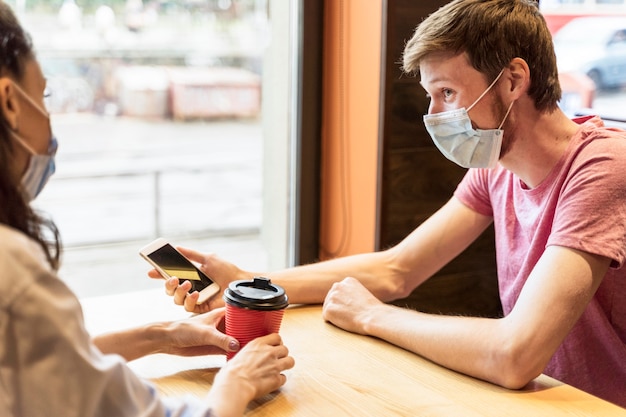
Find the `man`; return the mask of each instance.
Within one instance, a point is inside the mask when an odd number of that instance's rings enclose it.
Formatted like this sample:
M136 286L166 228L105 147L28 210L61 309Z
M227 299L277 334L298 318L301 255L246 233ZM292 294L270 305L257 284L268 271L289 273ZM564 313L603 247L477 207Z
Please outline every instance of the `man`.
M324 300L323 318L348 331L379 337L454 370L516 390L543 373L626 407L626 186L626 134L604 127L599 117L572 121L557 107L561 93L551 36L535 2L528 0L454 0L423 21L405 47L404 71L418 74L431 102L424 122L435 143L446 157L469 169L450 201L395 247L380 252L358 255L266 274L287 290L291 303L318 303ZM493 221L496 233L497 269L504 318L496 319L429 315L396 307L383 302L404 297L471 244ZM229 280L247 278L252 274L211 256L188 250L184 252L225 288ZM165 286L176 302L193 311L197 294L186 295L189 285L172 278ZM221 302L217 298L199 309L213 308Z

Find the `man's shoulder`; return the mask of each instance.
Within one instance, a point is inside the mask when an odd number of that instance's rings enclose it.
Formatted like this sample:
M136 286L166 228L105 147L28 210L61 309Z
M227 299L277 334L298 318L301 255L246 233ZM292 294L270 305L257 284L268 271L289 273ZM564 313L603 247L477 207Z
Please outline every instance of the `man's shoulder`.
M598 139L626 139L626 123L621 126L607 124L604 120L597 116L575 119L573 120L580 124L580 128L576 135L577 136L583 138L588 138L593 140Z
M577 159L599 158L604 158L608 157L612 160L626 162L626 130L611 126L607 126L598 118L594 118L582 124L578 132L574 135L573 140L574 154Z

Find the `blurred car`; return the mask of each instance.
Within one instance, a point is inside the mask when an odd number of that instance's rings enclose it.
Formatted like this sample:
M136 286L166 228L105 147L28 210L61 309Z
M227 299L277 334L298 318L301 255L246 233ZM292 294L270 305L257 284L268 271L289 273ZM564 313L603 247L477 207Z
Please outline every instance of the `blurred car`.
M559 72L564 73L579 73L586 74L595 84L597 89L609 89L626 85L626 16L618 17L601 17L581 17L573 19L562 27L553 37Z

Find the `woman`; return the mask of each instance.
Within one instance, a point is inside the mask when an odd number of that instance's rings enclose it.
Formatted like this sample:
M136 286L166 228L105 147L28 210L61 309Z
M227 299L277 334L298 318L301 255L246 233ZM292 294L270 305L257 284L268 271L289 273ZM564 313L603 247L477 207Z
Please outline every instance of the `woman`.
M43 103L45 80L33 52L31 42L8 6L0 1L0 341L0 416L154 416L215 415L221 417L242 415L249 401L275 390L284 384L286 378L281 372L292 367L294 362L277 334L261 338L248 345L221 369L216 376L211 390L204 401L191 398L181 400L160 398L153 387L133 374L123 361L158 352L182 355L219 354L240 349L238 342L217 330L225 311L219 310L183 321L162 323L105 335L92 339L85 330L80 304L73 294L56 275L61 249L59 234L53 222L44 219L28 205L38 194L54 171L54 159L57 143L51 131L49 116Z

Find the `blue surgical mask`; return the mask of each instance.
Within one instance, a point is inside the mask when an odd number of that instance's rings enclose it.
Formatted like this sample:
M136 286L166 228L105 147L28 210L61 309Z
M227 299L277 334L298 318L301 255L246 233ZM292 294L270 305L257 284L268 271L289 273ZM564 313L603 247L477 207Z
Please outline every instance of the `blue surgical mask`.
M424 116L424 124L434 143L446 158L465 168L494 168L499 158L502 142L503 133L501 129L512 107L513 101L510 105L500 125L497 129L482 130L473 128L468 113L487 93L499 79L503 72L502 70L497 77L468 109L462 108Z
M34 153L32 153L28 167L22 178L22 186L28 200L31 201L35 199L43 189L47 183L49 179L55 172L56 167L55 162L55 156L58 145L56 138L53 135L50 140L50 144L48 149L48 153L43 155Z
M51 134L48 149L46 154L39 154L18 134L14 130L11 132L17 140L31 155L27 169L21 180L23 191L28 201L34 200L46 185L49 179L55 173L55 157L58 146L56 138ZM16 88L31 105L45 117L49 118L48 113L44 110L36 103L16 84L13 84Z

